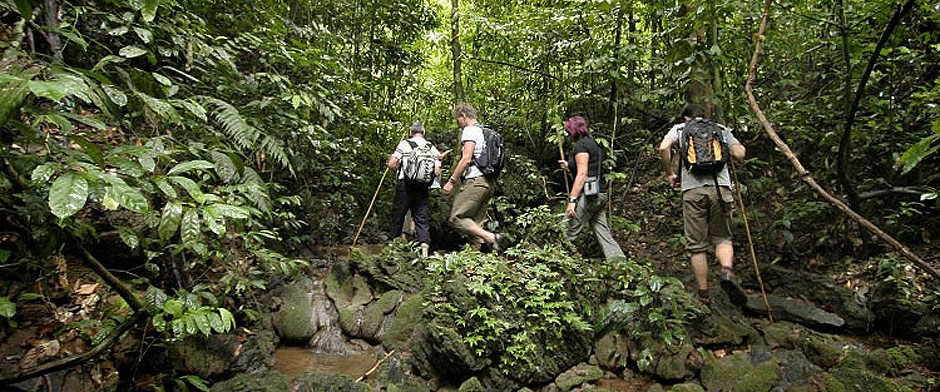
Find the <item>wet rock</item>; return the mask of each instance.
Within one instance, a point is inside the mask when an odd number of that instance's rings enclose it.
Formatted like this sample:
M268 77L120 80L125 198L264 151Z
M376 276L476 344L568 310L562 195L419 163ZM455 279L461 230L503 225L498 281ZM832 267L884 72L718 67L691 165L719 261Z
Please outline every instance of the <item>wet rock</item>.
M672 386L669 390L669 392L705 392L705 389L700 385L696 383L683 383Z
M867 297L868 289L864 287L856 287L855 290L847 288L843 285L834 283L830 277L812 273L785 268L778 265L770 265L761 267L761 274L765 285L768 291L780 295L795 298L804 298L812 303L828 306L825 310L835 313L844 320L847 326L854 329L869 330L876 317L872 309L876 309ZM749 271L742 271L742 277L751 276ZM756 278L749 281L756 282Z
M571 391L573 388L583 384L595 381L603 377L604 373L599 367L582 363L562 373L556 378L554 383L559 390L563 392Z
M778 347L785 348L795 348L801 350L807 358L817 365L825 369L834 366L841 361L854 345L837 336L815 332L797 324L786 322L779 322L766 326L763 330L765 340L770 348Z
M418 256L416 252L399 252L393 245L384 249L382 253L377 255L360 252L351 252L349 262L372 279L395 289L410 293L416 293L423 289L425 280L427 276L426 272L422 269L420 264L414 262Z
M426 386L420 385L412 385L414 384L403 385L391 384L386 387L386 392L432 392L432 389Z
M383 346L387 349L399 349L407 345L408 340L410 339L415 328L421 321L424 311L424 299L422 295L418 294L412 296L401 303L395 311L393 318L389 327L384 332L380 338Z
M362 330L363 318L363 313L361 308L348 307L339 309L339 322L343 332L352 337L359 337L363 336Z
M808 360L802 352L797 350L779 350L773 352L773 356L777 361L779 365L778 376L779 374L779 381L773 390L788 391L796 389L814 389L813 380L818 374L822 373L823 370Z
M273 331L267 330L262 330L253 335L248 337L241 345L240 349L236 348L237 355L231 370L236 373L255 373L267 370L274 365L274 353L276 349L278 341L278 337Z
M360 275L352 275L343 279L336 273L330 273L324 281L326 293L333 302L337 308L360 307L372 301L372 292L365 278Z
M617 370L626 366L630 354L629 349L629 343L627 338L618 333L609 333L596 341L594 347L595 357L598 365L604 369Z
M464 382L459 386L458 392L484 392L486 391L481 383L477 377L472 377Z
M840 327L845 324L844 320L835 314L825 311L805 302L772 295L768 297L768 301L773 312L775 319L786 320L802 324L813 327ZM752 295L748 297L746 308L753 312L761 314L766 314L766 309L762 297L758 295Z
M920 318L914 326L913 325L912 331L915 335L927 337L935 337L940 336L940 314L934 313L929 313Z
M396 353L391 356L382 363L375 373L376 380L379 385L389 385L393 384L398 385L404 385L410 380L410 376L406 373L404 365L399 354Z
M315 316L312 299L313 282L309 278L304 278L295 283L283 286L277 296L281 299L281 305L275 317L274 325L280 337L287 342L300 343L306 343L318 330L318 321Z
M912 390L875 374L870 371L862 369L840 367L830 370L831 377L826 380L824 391L868 392L897 392L906 391L913 392Z
M392 312L398 305L402 298L402 292L395 290L384 293L378 300L367 305L363 311L363 316L361 330L363 338L376 340L381 338L380 333L384 332L381 328L386 319L386 315Z
M707 390L735 392L768 392L779 380L777 372L779 362L775 357L762 361L752 361L750 353L739 353L710 361L702 368L700 376L703 384Z
M478 357L463 343L463 339L454 329L443 326L435 321L425 325L419 325L415 331L411 343L411 348L416 366L422 373L446 379L453 378L461 378L467 374L479 371L491 363L488 359Z
M225 334L223 335L211 335L207 337L199 335L190 337L171 346L168 354L170 362L175 370L184 374L194 374L206 379L212 379L229 373L235 362L234 354L239 345L237 337L233 334Z
M370 392L371 388L367 384L361 383L356 383L349 375L335 373L329 374L307 374L297 377L291 384L290 391L303 392L320 392L324 391L337 392Z
M690 343L683 343L679 345L669 345L652 338L644 338L637 342L630 350L631 356L634 361L638 361L642 352L647 349L653 358L647 371L665 380L682 380L693 376L696 371L701 367L702 359Z
M692 333L694 342L699 345L714 346L740 346L745 342L751 340L760 340L760 334L753 328L724 314L713 312L701 320L693 330Z
M281 392L288 391L290 386L287 377L280 373L275 371L268 371L261 373L246 373L238 375L228 380L214 384L211 388L209 392Z

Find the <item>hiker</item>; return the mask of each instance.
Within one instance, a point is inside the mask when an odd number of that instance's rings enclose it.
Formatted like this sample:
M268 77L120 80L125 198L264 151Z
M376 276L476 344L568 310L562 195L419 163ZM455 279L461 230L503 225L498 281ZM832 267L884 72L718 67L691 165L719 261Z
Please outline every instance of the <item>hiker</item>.
M742 162L745 156L745 147L737 140L729 129L708 119L705 106L689 102L682 111L684 122L674 125L665 136L658 149L662 158L663 166L670 185L674 188L681 184L684 232L687 241L686 249L690 254L692 271L697 285L697 299L709 304L707 273L707 251L712 245L721 270L720 276L722 285L736 304L741 305L741 300L746 301L746 296L734 281L732 272L733 252L730 219L733 202L730 177L726 162L731 158ZM679 173L674 172L671 147L678 142L679 151Z
M586 224L590 224L597 240L600 244L606 259L626 258L618 243L614 240L607 222L607 204L608 200L607 185L602 174L602 164L604 157L604 151L592 137L586 120L580 116L575 116L568 119L565 123L565 128L574 143L574 147L569 161L559 160L559 164L564 171L574 167L576 175L568 199L566 212L567 222L566 235L569 240L573 241L580 233Z
M398 170L398 180L392 211L392 215L389 231L389 239L393 239L401 235L406 213L410 211L415 225L415 232L421 247L421 256L427 258L430 245L430 214L428 205L429 189L433 182L434 178L440 175L441 169L440 153L432 144L425 139L425 130L422 124L416 120L410 127L411 138L401 141L389 158L388 167L393 170Z
M470 104L460 103L452 110L458 126L461 130L461 158L442 189L443 195L450 195L458 183L460 187L453 198L449 222L453 227L464 234L473 236L471 243L477 249L484 243L489 244L496 253L502 250L503 235L484 230L483 225L486 220L486 207L495 190L496 182L495 175L483 175L487 165L481 168L481 157L487 157L495 152L499 154L499 170L502 165L502 151L486 151L487 141L485 137L486 132L496 133L494 131L486 130L477 122L475 109Z

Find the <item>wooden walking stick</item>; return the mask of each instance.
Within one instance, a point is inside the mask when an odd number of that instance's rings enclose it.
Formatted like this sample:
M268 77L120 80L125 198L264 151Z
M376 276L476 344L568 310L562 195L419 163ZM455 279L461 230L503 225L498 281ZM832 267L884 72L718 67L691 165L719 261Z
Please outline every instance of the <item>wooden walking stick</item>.
M560 160L566 161L563 146L563 141L562 137L556 137L560 156ZM563 170L563 174L565 182L566 188L566 199L568 194L569 195L571 190L568 178L568 168Z
M761 292L762 298L766 309L768 313L769 320L772 324L774 321L773 315L761 276L755 251L746 211L745 205L742 194L740 190L740 184L737 177L737 172L732 158L731 163L731 169L734 179L734 186L740 207L741 207L741 215L743 219L751 257L754 269Z
M389 171L389 167L386 166L385 170L375 191L366 213L363 218L358 228L353 240L350 248L355 247L358 239L377 198L386 177ZM398 142L399 143L406 138L408 132L407 128L404 133Z

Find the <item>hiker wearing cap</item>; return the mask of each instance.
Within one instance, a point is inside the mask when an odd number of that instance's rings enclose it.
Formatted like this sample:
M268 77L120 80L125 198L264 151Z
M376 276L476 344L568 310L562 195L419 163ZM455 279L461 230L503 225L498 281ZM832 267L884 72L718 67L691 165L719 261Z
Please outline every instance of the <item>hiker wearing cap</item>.
M410 211L414 221L417 238L421 245L421 257L428 257L430 242L430 214L428 205L429 189L436 177L440 175L441 169L440 153L430 142L425 139L425 130L422 124L416 121L410 126L411 138L400 141L395 151L389 158L388 165L390 169L398 171L398 181L392 208L392 216L389 229L389 239L393 239L401 235L406 213Z
M452 193L456 185L461 184L453 199L449 223L460 232L473 237L472 245L477 248L483 243L489 243L494 251L501 251L503 236L483 229L486 218L486 210L487 204L494 194L498 172L502 167L502 151L486 151L487 145L498 146L487 139L487 135L494 135L493 131L485 128L478 124L475 110L470 104L462 103L454 107L453 114L461 131L461 159L441 190L445 196ZM484 170L494 165L498 166L495 175L485 175ZM491 157L497 152L499 162L482 162L484 158ZM499 137L498 132L494 136Z
M566 235L569 240L573 241L580 233L585 225L590 225L602 249L606 259L624 258L625 256L619 244L614 240L607 222L607 204L608 200L607 185L603 175L602 167L604 156L604 151L592 137L586 120L580 116L575 116L568 119L565 123L565 128L574 143L572 155L568 161L559 160L560 167L566 171L574 167L575 175L575 180L568 196L566 214L567 219Z
M721 283L733 301L739 305L747 299L732 278L733 251L730 220L733 201L729 172L726 164L730 158L741 161L745 158L745 147L737 140L729 129L708 119L704 105L688 103L682 111L683 123L674 125L664 138L659 147L665 173L672 187L681 186L682 198L684 233L687 241L686 250L690 253L691 265L698 291L696 295L702 302L708 303L707 260L707 251L712 245L721 270ZM678 174L672 164L672 145L679 143L679 169Z

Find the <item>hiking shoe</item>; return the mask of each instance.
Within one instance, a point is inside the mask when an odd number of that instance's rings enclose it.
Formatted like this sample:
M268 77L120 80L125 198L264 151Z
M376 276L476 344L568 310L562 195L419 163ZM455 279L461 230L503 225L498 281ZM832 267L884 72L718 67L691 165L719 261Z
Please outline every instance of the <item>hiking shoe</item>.
M500 253L505 249L503 249L505 245L505 237L501 234L496 233L498 234L494 234L494 240L491 246L494 253Z
M722 268L720 285L726 293L733 304L742 308L746 307L747 303L747 295L743 288L738 284L730 268Z
M697 290L696 295L695 293L695 298L707 306L710 305L711 299L710 301L709 295L707 290Z

